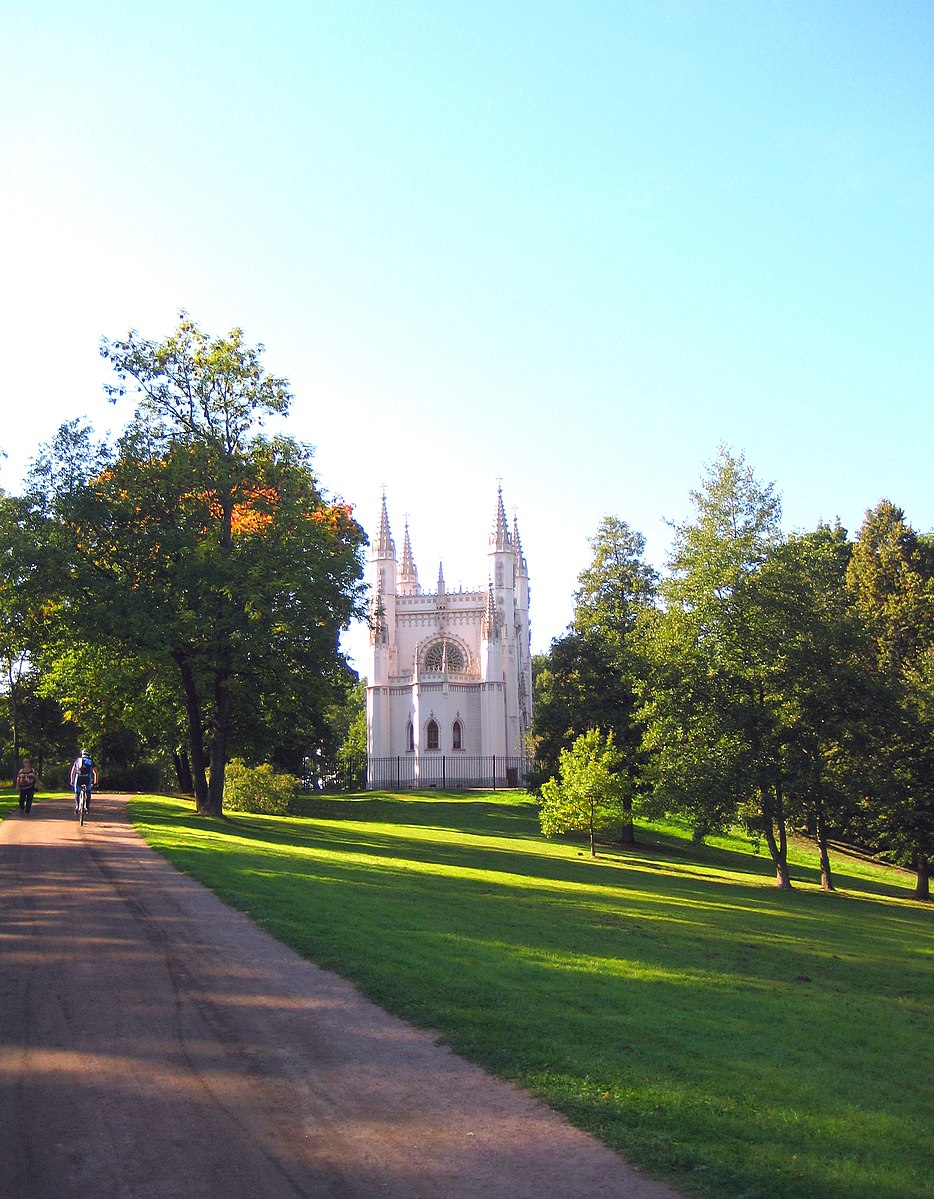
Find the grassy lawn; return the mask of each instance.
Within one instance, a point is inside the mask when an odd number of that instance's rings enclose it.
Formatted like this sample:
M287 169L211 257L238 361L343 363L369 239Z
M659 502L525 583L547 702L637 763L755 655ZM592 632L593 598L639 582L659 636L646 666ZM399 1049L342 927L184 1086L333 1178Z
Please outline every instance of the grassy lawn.
M642 844L634 853L605 850L592 862L583 845L539 836L535 809L523 792L463 797L379 794L306 802L303 815L287 818L238 816L227 822L205 822L181 801L141 796L130 805L134 821L154 848L306 956L354 981L367 996L418 1025L436 1029L454 1049L534 1093L643 1167L690 1194L746 1199L914 1199L934 1195L932 981L934 912L910 899L911 877L836 854L838 894L819 893L816 857L805 845L792 852L794 892L776 893L769 862L737 837L699 848L674 824L639 830Z

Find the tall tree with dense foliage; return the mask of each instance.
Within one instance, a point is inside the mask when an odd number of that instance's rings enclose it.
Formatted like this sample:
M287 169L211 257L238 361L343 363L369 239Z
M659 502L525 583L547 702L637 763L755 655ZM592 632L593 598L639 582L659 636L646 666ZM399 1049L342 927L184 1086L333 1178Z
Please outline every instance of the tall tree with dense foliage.
M840 524L819 526L814 532L792 535L772 548L761 568L760 596L769 607L778 633L772 652L771 688L775 698L775 725L783 792L789 813L812 830L819 849L822 889L833 890L829 845L829 826L847 826L856 807L884 696L874 684L869 635L845 582L852 546Z
M11 766L14 774L21 751L24 729L24 705L27 695L35 693L36 675L36 655L43 641L46 612L46 596L45 567L29 517L29 508L16 498L0 492L0 665L0 687L10 731ZM30 745L30 751L38 760L42 752L42 745Z
M578 577L574 617L566 633L553 641L548 654L536 664L536 701L532 733L539 769L546 778L557 773L562 750L568 749L578 737L591 728L613 733L619 765L629 782L623 789L625 814L619 830L622 843L634 843L632 807L639 770L641 735L635 723L637 681L641 670L633 634L642 612L653 604L657 582L656 571L644 561L645 538L618 517L606 516L590 543L594 558Z
M848 584L872 632L879 674L891 697L890 718L880 731L874 771L867 771L865 817L868 830L880 845L917 871L916 896L930 898L930 871L934 853L934 539L918 534L907 521L902 509L885 499L867 513L855 544L847 575Z
M576 631L598 635L606 644L621 644L634 630L641 611L654 603L658 584L657 572L645 559L645 537L617 516L606 516L589 542L593 555L592 561L578 576L573 623Z
M659 802L670 810L681 810L693 820L698 836L733 822L738 812L762 831L775 865L777 887L789 888L785 799L780 763L780 697L775 688L775 661L783 633L781 616L763 585L762 567L781 540L779 500L771 486L760 484L743 458L723 449L708 470L701 488L691 493L695 519L676 525L667 576L661 586L663 610L652 623L645 643L655 665L643 713L647 726L645 745L651 756L648 769Z
M66 429L37 463L32 480L71 567L71 588L62 615L85 638L123 645L175 679L186 716L192 778L198 810L213 815L221 814L225 765L250 730L263 729L266 746L302 731L324 707L338 678L343 686L347 667L338 650L339 631L360 611L363 533L345 504L326 499L312 470L310 450L287 437L264 437L260 431L267 417L286 414L291 398L286 380L268 374L261 364L263 346L249 347L237 328L225 337L210 337L185 315L165 341L151 341L132 331L124 341L102 342L102 354L115 368L118 383L110 391L114 399L131 392L137 402L135 416L113 451L94 444L88 430Z

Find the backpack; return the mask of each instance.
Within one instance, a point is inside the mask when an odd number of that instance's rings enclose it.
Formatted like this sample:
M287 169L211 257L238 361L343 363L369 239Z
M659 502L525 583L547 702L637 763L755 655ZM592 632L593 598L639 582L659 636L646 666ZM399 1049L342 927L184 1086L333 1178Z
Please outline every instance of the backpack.
M90 757L84 757L76 760L76 777L91 779L93 771L93 763Z

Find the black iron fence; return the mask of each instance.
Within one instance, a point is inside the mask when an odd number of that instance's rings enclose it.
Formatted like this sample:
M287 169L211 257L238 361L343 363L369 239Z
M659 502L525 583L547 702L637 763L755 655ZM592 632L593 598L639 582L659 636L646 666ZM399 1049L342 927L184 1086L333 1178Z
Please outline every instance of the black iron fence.
M324 777L304 780L309 790L337 791L429 789L449 790L513 788L523 786L532 768L532 762L523 756L446 754L433 753L345 759Z

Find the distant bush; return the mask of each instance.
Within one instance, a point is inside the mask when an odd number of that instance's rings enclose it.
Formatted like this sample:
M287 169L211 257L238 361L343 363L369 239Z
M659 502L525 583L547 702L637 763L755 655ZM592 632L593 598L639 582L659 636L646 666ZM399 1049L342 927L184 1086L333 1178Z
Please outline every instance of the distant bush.
M103 791L150 792L160 791L165 782L162 769L157 762L139 762L129 766L101 766L100 771L101 780L98 788Z
M39 789L40 794L45 791L52 791L67 790L70 784L69 780L71 761L65 763L44 763L41 772L41 781Z
M285 815L290 812L293 801L299 790L299 780L292 775L278 772L269 764L252 767L247 766L242 759L236 758L226 766L223 803L226 810L275 815Z

